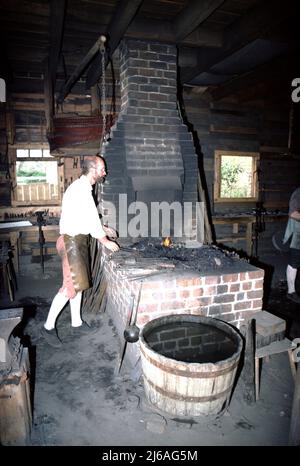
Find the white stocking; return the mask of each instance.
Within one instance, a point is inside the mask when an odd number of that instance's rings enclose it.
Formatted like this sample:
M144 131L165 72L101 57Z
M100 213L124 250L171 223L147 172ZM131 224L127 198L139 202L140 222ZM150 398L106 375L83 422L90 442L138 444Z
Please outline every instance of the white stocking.
M69 298L67 297L62 293L58 292L54 298L51 305L46 322L45 322L44 326L47 330L51 330L55 328L55 323L58 316L65 305L68 302Z
M297 273L297 269L296 268L292 268L289 264L287 267L286 273L287 279L288 293L294 293L295 291L295 282Z
M82 324L81 313L81 304L82 292L78 292L74 298L70 299L71 317L71 323L72 327L77 327L81 325Z

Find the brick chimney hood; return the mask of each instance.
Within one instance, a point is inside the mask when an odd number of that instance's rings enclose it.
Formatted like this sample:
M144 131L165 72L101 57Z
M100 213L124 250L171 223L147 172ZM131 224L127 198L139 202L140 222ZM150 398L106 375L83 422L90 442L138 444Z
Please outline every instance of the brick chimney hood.
M110 142L104 144L102 151L107 162L109 175L107 180L102 186L102 210L104 218L111 224L109 203L113 203L116 209L117 229L120 210L120 194L126 194L127 206L138 201L146 203L166 201L170 203L175 202L193 202L193 224L196 213L198 164L192 136L183 122L177 107L177 49L174 45L126 39L119 45L120 64L121 108L118 119L112 129Z

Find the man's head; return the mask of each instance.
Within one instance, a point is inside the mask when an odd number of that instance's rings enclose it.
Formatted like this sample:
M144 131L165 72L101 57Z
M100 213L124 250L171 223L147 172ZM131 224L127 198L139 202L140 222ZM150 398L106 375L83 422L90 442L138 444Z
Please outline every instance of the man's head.
M96 183L97 182L103 182L106 175L106 171L105 162L103 158L103 157L96 155L98 156L90 156L84 157L84 159L82 165L82 174L87 176L89 180L92 185Z

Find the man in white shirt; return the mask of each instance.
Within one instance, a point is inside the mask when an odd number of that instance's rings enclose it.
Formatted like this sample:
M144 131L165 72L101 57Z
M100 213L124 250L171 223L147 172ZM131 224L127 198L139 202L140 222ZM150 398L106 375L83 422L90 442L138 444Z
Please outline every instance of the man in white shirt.
M46 321L42 330L42 334L48 343L54 347L60 347L62 343L57 334L55 324L58 316L68 301L70 300L72 333L78 335L89 332L90 328L81 318L81 305L82 291L90 287L90 270L88 245L89 235L95 238L112 252L118 251L119 247L117 243L108 239L107 234L114 237L115 233L113 229L102 226L92 194L92 186L97 182L102 182L106 174L104 159L98 156L84 158L81 177L75 181L68 187L63 196L60 223L60 235L57 241L57 250L62 259L63 273L63 284L53 300Z

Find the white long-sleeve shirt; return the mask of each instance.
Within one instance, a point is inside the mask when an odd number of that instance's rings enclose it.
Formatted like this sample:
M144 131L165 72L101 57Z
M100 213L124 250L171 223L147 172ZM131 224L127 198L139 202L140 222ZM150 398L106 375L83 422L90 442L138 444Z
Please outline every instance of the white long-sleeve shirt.
M76 180L68 187L63 196L60 223L60 234L66 234L72 236L80 234L89 234L93 237L99 239L105 237L106 235L103 229L95 203L92 194L92 187L89 181L85 175L83 175L78 179Z

